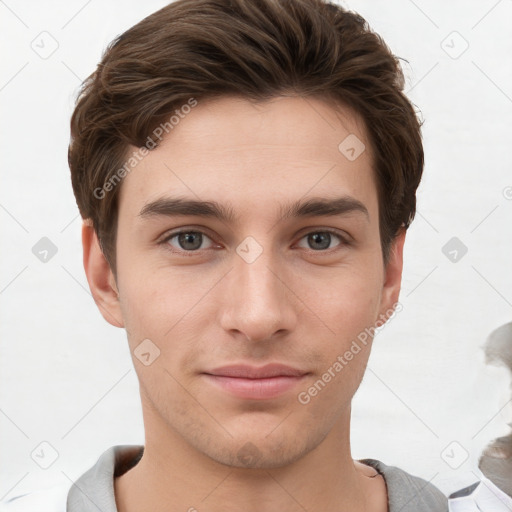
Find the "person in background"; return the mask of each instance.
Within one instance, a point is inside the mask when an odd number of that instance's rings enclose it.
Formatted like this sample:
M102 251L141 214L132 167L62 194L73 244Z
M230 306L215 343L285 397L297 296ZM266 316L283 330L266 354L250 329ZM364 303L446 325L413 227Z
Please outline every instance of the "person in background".
M478 467L481 473L479 481L454 493L449 496L449 508L451 512L512 512L512 431L507 435L499 437L487 445L480 456ZM488 338L484 347L487 364L504 365L512 372L512 321L493 331ZM512 422L507 424L512 427Z

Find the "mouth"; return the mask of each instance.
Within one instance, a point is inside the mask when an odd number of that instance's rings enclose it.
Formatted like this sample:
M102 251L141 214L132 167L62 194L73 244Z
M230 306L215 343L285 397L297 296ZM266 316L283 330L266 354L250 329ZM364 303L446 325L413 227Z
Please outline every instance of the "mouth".
M292 389L310 373L292 367L280 364L269 364L262 367L256 367L248 365L240 365L226 366L209 371L202 374L208 382L224 391L229 393L239 398L257 400L262 400L276 398L284 394Z

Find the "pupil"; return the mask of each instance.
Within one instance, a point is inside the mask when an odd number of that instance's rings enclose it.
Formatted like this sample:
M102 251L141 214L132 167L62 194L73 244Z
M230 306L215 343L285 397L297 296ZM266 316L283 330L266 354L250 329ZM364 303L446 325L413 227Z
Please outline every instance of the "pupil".
M179 235L179 242L181 247L185 249L188 249L195 250L199 248L201 244L201 234L199 233L183 233ZM195 237L196 238L196 242L194 247L193 238ZM192 247L186 245L190 242L192 243Z
M314 240L314 243L320 242L321 247L313 247L314 250L323 249L325 249L329 247L330 241L330 234L328 233L316 233L311 235L310 236L310 240ZM322 238L324 242L322 245Z

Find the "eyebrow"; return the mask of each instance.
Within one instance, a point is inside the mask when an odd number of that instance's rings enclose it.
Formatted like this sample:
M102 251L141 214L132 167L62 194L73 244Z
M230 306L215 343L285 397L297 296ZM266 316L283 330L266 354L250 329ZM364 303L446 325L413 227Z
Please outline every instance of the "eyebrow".
M233 208L214 201L202 201L177 197L173 198L165 197L156 200L145 205L138 215L143 219L158 216L195 216L211 218L215 218L227 223L233 223L237 220ZM280 211L281 219L287 219L291 217L300 218L323 216L333 216L346 215L358 212L364 214L369 222L369 213L364 204L351 196L343 196L334 198L310 198L304 201L299 200L287 205L281 206Z

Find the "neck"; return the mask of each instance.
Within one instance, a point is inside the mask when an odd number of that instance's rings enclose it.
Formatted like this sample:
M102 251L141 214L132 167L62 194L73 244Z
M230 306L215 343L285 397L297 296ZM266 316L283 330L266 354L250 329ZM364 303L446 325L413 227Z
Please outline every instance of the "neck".
M354 462L350 454L349 428L350 424L350 408L318 446L294 462L281 467L241 468L222 464L195 449L178 434L159 421L147 421L149 413L145 414L146 432L146 439L144 453L139 463L125 474L115 479L114 485L118 512L133 512L146 509L153 512L186 511L233 512L243 510L249 512L268 512L278 510L285 512L302 512L306 510L321 510L325 512L346 511L357 512L370 511L365 505L369 492L369 478L361 472L361 464Z

